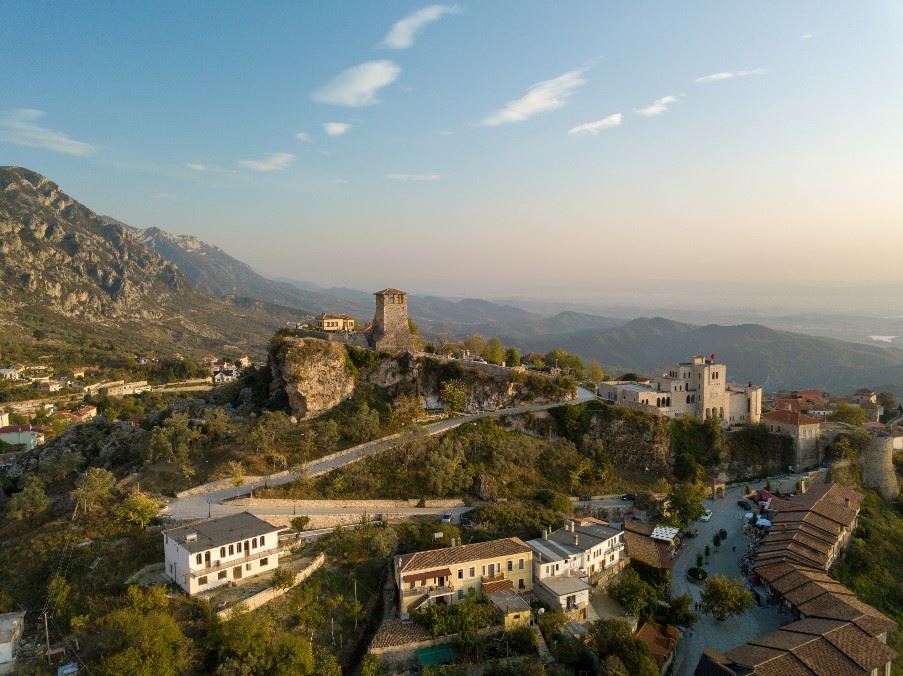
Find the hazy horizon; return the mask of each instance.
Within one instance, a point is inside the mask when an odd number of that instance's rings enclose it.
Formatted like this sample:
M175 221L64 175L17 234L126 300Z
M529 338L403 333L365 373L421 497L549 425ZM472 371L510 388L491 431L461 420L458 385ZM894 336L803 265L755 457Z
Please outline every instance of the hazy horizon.
M903 157L903 7L894 3L772 3L766 7L718 4L621 6L574 2L565 9L542 3L346 3L341 13L326 5L286 3L261 8L226 2L217 11L175 3L87 10L77 5L55 5L48 25L48 2L9 6L0 33L8 47L0 112L0 162L38 170L92 209L139 227L154 226L214 243L264 274L361 289L391 285L453 297L560 299L617 307L734 308L742 311L882 312L887 291L903 283L903 193L899 189Z

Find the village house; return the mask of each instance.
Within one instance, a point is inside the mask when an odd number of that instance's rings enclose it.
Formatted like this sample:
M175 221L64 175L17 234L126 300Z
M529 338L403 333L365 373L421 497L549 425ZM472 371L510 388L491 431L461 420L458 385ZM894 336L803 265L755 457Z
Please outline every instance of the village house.
M676 539L679 533L679 529L666 526L658 526L634 520L628 519L624 524L624 540L626 547L626 554L630 560L652 568L670 570L673 566L677 553L677 544Z
M23 633L25 613L24 611L19 611L0 614L0 674L10 673L14 669L15 663L17 645Z
M663 626L651 621L646 621L636 632L636 637L647 645L658 667L660 676L663 676L668 673L673 662L678 640L677 630L673 627Z
M566 526L553 532L546 531L542 538L531 540L526 543L533 551L534 595L554 609L574 614L585 620L591 584L609 579L626 565L625 546L622 531L594 518L574 518L566 521Z
M599 383L597 387L597 396L606 401L650 413L675 418L691 416L706 420L717 419L724 426L754 424L761 420L762 388L751 384L741 385L728 383L726 365L717 362L714 354L710 357L694 356L691 361L670 365L664 373L648 381L611 381Z
M219 384L233 382L238 378L238 370L234 368L229 368L216 371L213 376L213 382Z
M80 422L87 422L99 415L96 406L90 405L85 405L72 411L71 414L73 418Z
M0 379L5 380L23 380L27 379L23 373L24 369L14 365L9 367L0 369Z
M394 573L399 595L400 619L407 619L411 610L434 604L451 604L464 600L469 593L484 592L491 597L494 592L509 590L526 593L532 591L532 549L518 538L514 537L472 544L460 545L396 556L394 560Z
M9 414L0 410L0 428L5 427L9 425Z
M27 424L21 425L7 425L0 428L0 440L7 444L19 446L23 446L25 451L30 451L39 446L45 442L44 428Z
M278 534L283 528L275 526L247 512L232 515L164 531L165 575L190 595L209 590L225 584L271 571L279 566Z
M59 381L49 380L38 383L37 388L39 391L46 392L50 393L57 392L63 389L64 384Z
M316 329L320 331L329 332L339 332L343 331L347 332L354 331L355 323L354 318L346 314L332 314L324 313L316 317Z
M136 381L130 382L116 381L118 382L108 383L100 386L99 389L100 394L112 397L133 395L149 391L151 388L147 381Z
M762 421L770 433L788 436L792 439L795 458L794 462L795 468L804 468L816 466L821 461L819 445L820 421L819 419L797 411L787 410L776 410L763 414Z

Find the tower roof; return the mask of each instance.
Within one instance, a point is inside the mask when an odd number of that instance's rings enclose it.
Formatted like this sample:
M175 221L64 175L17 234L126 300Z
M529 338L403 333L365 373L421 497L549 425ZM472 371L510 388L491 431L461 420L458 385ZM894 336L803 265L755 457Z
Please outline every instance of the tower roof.
M407 295L407 292L396 289L390 287L374 293L374 295L383 295L381 296L390 295L396 295L400 294L403 295Z

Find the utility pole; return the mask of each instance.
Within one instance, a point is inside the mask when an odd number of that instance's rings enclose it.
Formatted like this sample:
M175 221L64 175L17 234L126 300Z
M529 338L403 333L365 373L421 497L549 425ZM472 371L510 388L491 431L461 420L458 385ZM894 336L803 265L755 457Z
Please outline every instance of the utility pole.
M43 614L44 616L45 634L47 650L48 659L49 659L50 649L49 632L48 623L48 614L46 609Z

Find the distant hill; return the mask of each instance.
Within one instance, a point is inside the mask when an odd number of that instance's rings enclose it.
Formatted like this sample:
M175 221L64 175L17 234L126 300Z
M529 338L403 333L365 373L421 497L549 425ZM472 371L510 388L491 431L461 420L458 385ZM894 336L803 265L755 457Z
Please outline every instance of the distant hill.
M698 326L658 317L636 319L622 326L604 330L583 330L565 334L522 338L521 345L524 349L543 351L556 347L597 360L613 372L636 371L647 374L658 372L668 364L696 354L706 355L713 353L728 366L729 379L763 384L770 390L787 387L816 387L839 393L845 393L862 386L903 392L903 350L879 347L775 330L756 324Z
M196 290L175 264L153 251L126 225L100 216L62 191L59 186L40 174L18 167L0 167L0 318L10 326L71 335L85 334L112 337L119 346L165 346L177 351L218 349L225 345L265 347L273 331L298 313L278 304L242 299L218 299Z

